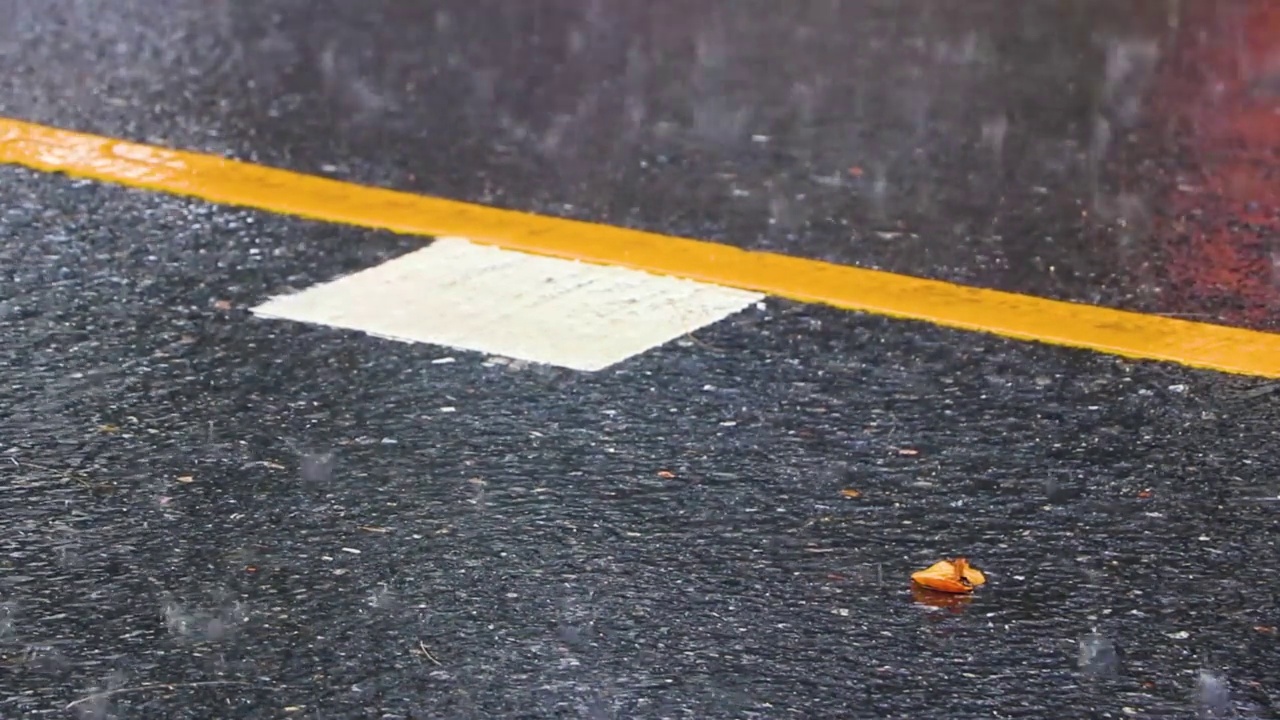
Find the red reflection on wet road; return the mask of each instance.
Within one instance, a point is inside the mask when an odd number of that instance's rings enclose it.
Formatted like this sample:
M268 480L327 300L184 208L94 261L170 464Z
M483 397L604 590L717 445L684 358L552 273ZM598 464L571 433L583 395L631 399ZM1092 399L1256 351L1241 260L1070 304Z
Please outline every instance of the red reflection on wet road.
M939 609L947 610L958 615L972 602L972 596L952 593L941 592L916 585L912 585L911 590L912 599L915 603Z
M1178 172L1172 181L1163 214L1169 219L1161 234L1165 247L1169 307L1211 314L1211 320L1266 329L1280 329L1280 168L1277 163L1280 140L1280 1L1252 0L1241 4L1191 3L1182 17L1170 58L1163 66L1153 106L1154 112L1178 129Z

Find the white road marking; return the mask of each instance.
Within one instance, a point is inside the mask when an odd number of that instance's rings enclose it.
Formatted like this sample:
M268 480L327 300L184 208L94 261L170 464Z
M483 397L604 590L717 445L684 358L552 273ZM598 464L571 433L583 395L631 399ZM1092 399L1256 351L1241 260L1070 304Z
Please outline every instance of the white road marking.
M433 344L586 371L598 371L736 313L765 297L758 293L622 268L556 259L474 244L460 238L440 238L425 248L374 267L294 294L275 298L251 310L257 316L351 329L390 339Z

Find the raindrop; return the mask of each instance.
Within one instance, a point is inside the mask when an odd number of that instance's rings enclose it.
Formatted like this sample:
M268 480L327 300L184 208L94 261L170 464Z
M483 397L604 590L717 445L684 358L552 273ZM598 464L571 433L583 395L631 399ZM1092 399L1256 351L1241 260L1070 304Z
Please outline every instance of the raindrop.
M395 606L395 596L386 584L381 584L374 588L365 602L371 607L379 609L387 609Z
M300 468L303 481L307 486L318 486L327 484L332 480L334 463L334 455L331 451L323 453L308 453L301 456Z
M82 720L105 720L108 716L110 705L108 696L99 693L92 695L89 699L74 706L76 717Z
M360 75L356 68L340 52L337 42L328 45L320 54L317 64L321 80L327 94L337 102L349 115L348 119L355 124L364 123L388 108L389 101L375 90L372 83Z
M797 83L791 90L791 103L798 126L807 129L813 125L816 116L820 94L816 85L804 83Z
M229 634L230 626L223 617L215 617L208 620L205 630L205 636L208 640L216 642L224 638Z
M435 17L435 31L442 34L450 32L453 28L454 24L451 14L445 10L437 10Z
M570 646L579 646L583 641L583 632L579 627L568 624L561 624L558 630L558 636L561 642Z
M1096 115L1094 121L1090 144L1090 158L1095 167L1099 164L1110 146L1112 135L1111 122L1102 116Z
M648 117L648 109L646 101L640 93L628 93L624 101L624 111L627 123L627 132L633 134L642 129Z
M919 85L910 86L903 94L903 98L906 113L917 137L922 137L928 129L933 107L935 101L928 88Z
M1061 486L1059 482L1053 478L1049 478L1044 481L1046 495L1050 502L1054 502L1056 497L1061 491Z
M616 716L610 709L610 704L604 696L597 691L593 693L581 709L583 716L589 720L610 720Z
M882 563L867 563L849 566L835 575L845 582L856 585L883 585L883 568Z
M628 84L634 88L638 88L648 74L650 64L642 46L637 42L629 46L626 54L625 75Z
M874 217L881 223L887 222L889 213L888 200L889 181L886 167L881 163L874 163L872 171L872 179L870 197Z
M730 49L722 33L714 31L699 34L695 39L695 49L697 66L699 70L704 72L724 69L729 63Z
M1121 193L1116 198L1114 206L1115 223L1121 229L1120 238L1122 243L1129 244L1138 238L1146 235L1151 225L1151 213L1145 201L1138 195L1131 193Z
M0 641L11 641L15 636L15 632L14 628L16 612L17 609L15 604L11 602L0 603Z
M1159 57L1159 48L1155 41L1148 39L1127 39L1113 42L1108 46L1102 93L1103 99L1115 120L1121 125L1126 127L1134 123L1140 114L1142 93Z
M1089 175L1089 182L1093 207L1097 210L1101 205L1100 180L1102 163L1110 146L1112 135L1111 123L1101 115L1097 115L1094 120L1088 157Z
M24 657L24 666L34 672L48 674L56 674L66 670L70 666L69 659L57 648L50 645L38 645L27 648Z
M539 150L547 155L555 155L564 143L565 139L570 136L571 132L573 119L570 115L561 113L554 117L538 143Z
M77 717L83 720L103 720L116 717L110 697L111 691L124 687L127 677L121 670L114 670L105 679L103 686L91 688L86 694L85 698L75 704L74 709Z
M795 230L804 223L806 218L803 201L804 196L797 196L794 201L783 192L775 191L770 197L768 205L770 216L769 220L770 224L783 231Z
M997 167L1003 166L1003 151L1008 128L1008 117L1003 113L983 121L981 130L982 142L992 154Z
M1097 633L1093 632L1082 637L1079 642L1078 666L1081 672L1087 676L1096 677L1111 677L1116 674L1118 667L1118 656L1113 641Z
M490 68L474 70L470 75L473 100L477 105L486 106L492 104L496 96L498 76L497 70Z
M711 94L707 99L698 100L694 106L692 131L695 136L711 145L731 145L740 139L744 134L750 119L750 109L745 107L734 107L729 101Z
M237 600L229 601L225 597L215 598L218 603L219 610L211 613L205 621L205 640L212 642L222 641L236 634L236 630L248 617L248 608L243 602Z
M1206 719L1230 718L1235 716L1231 704L1230 692L1225 679L1220 675L1209 670L1203 669L1199 671L1197 682L1197 698L1198 718Z
M193 629L194 619L191 614L184 609L181 604L174 600L170 599L162 602L161 616L168 631L173 635L184 638L190 635Z
M1054 478L1049 478L1045 480L1045 491L1048 502L1055 504L1059 504L1068 502L1080 496L1082 492L1080 487L1069 483L1066 484Z

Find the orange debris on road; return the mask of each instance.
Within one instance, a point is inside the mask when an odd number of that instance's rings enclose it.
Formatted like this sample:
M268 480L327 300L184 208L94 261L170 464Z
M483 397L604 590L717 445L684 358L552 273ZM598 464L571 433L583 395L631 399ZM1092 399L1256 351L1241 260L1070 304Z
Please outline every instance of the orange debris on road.
M911 579L917 584L932 590L951 593L968 593L986 582L985 577L979 570L970 566L965 558L957 558L953 560L942 560L927 568L912 574Z

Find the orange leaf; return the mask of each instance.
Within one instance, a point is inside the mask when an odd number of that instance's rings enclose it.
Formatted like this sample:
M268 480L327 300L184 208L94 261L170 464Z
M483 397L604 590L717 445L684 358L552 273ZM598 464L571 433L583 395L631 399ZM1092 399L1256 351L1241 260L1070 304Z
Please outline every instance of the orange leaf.
M970 567L967 560L963 557L952 560L942 560L927 568L912 574L911 578L915 583L933 590L952 593L967 593L986 582L985 577L978 569Z
M672 479L677 476L672 472L667 470L661 470L656 474L660 477L666 479Z
M850 488L846 488L841 490L841 495L847 498L858 498L862 496L861 492L855 489Z

